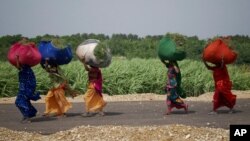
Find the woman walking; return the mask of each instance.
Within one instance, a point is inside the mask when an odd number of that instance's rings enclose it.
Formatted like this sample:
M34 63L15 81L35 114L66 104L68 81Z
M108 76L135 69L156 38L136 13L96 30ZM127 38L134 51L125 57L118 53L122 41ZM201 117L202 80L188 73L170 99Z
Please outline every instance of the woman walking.
M30 100L36 101L41 98L39 92L35 93L36 85L36 79L33 71L29 65L26 65L20 64L19 57L17 54L16 58L16 62L17 66L16 66L19 71L18 75L19 77L19 90L16 99L15 103L21 112L23 116L22 122L24 123L31 122L30 119L31 118L36 116L37 112L37 111L33 105L31 104Z
M171 114L171 112L174 107L178 109L184 108L186 113L188 112L188 105L184 103L185 102L181 99L177 89L178 87L178 81L176 80L178 75L180 75L180 70L178 66L176 61L170 61L168 62L162 61L166 66L168 68L167 75L168 79L165 90L167 94L167 98L166 102L168 107L167 110L166 115Z
M53 84L53 88L50 89L47 94L45 98L45 103L46 107L45 111L44 116L48 116L52 114L53 114L56 116L65 116L65 113L72 107L71 103L69 103L65 96L65 93L69 92L73 99L76 95L76 92L72 91L69 86L67 82L65 77L63 75L62 71L58 65L54 64L48 64L48 60L46 60L45 65L42 65L49 74L49 76Z
M88 84L86 93L84 94L85 108L86 113L82 115L85 116L90 116L91 114L91 112L97 112L101 115L104 116L103 108L105 107L107 103L104 101L102 93L102 75L101 70L97 67L92 66L88 66L85 62L84 58L83 60L81 60L84 65L85 70L88 72Z
M223 58L221 62L222 63L218 63L214 65L216 66L210 66L205 62L207 61L203 60L205 65L209 70L213 71L213 76L215 88L215 91L213 97L213 111L208 114L215 114L217 113L217 109L223 106L225 106L229 108L229 113L233 113L233 108L236 102L236 95L234 95L231 93L232 83L229 76L226 65L224 63Z

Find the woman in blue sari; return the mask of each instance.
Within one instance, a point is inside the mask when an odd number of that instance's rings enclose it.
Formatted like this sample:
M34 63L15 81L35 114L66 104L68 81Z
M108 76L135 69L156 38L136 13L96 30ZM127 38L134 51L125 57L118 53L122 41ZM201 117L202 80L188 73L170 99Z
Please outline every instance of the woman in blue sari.
M39 92L35 93L36 85L36 79L33 71L30 66L21 64L19 62L19 56L16 56L17 66L16 66L19 71L18 75L19 79L19 90L16 99L15 103L16 105L19 109L23 116L23 120L22 121L23 123L28 122L30 122L30 118L35 117L37 112L37 111L33 105L31 104L30 100L36 101L36 100L40 99L40 95Z

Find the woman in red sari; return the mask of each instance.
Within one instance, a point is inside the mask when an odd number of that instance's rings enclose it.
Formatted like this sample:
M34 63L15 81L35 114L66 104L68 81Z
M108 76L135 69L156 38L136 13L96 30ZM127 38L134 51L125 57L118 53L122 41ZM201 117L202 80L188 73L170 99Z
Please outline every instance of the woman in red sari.
M229 108L229 113L233 113L233 108L236 102L236 95L232 94L231 89L232 87L232 83L229 76L226 65L224 63L222 59L222 62L217 64L216 63L214 67L210 66L204 61L205 66L210 70L214 71L213 72L213 76L215 85L215 90L213 98L213 111L208 114L215 114L217 113L217 109L223 106L225 106Z

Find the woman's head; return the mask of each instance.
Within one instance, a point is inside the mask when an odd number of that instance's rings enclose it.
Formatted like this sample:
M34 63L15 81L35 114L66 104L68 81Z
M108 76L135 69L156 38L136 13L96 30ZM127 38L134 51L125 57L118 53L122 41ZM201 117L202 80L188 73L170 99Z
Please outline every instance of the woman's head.
M58 73L58 67L60 67L56 64L47 64L47 67L46 64L41 64L42 68L44 68L47 72L52 73Z
M171 60L169 62L171 65L175 65L177 62L175 60Z
M98 68L98 67L90 65L91 68Z
M52 65L54 66L50 66L48 69L48 72L51 73L58 73L58 66L56 65Z
M170 59L166 65L167 68L174 66L176 61L171 60Z

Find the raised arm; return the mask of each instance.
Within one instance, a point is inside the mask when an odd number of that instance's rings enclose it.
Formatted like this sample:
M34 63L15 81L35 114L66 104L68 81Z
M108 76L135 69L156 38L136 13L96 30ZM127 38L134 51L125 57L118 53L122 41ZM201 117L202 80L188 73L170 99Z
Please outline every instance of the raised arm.
M90 67L86 64L85 59L85 57L82 57L84 58L79 60L83 63L83 64L86 71L90 71Z
M90 71L90 68L84 61L83 65L84 63L84 67L86 71Z
M223 68L224 66L224 56L222 57L221 66L219 67Z
M47 72L49 72L49 66L48 62L49 58L46 58L45 61L44 67Z
M207 69L212 70L215 68L210 66L209 66L205 60L203 60L203 62Z
M16 68L20 70L21 68L20 64L19 57L20 56L16 55L16 65L17 63Z
M162 63L167 66L169 65L169 60L167 63L166 60L161 60Z
M179 73L180 71L179 67L177 63L177 61L173 61L173 65L176 73Z
M206 62L204 59L203 62L207 69L211 68L210 67Z

